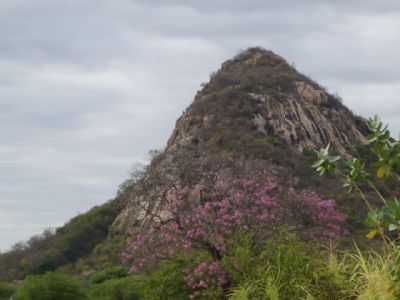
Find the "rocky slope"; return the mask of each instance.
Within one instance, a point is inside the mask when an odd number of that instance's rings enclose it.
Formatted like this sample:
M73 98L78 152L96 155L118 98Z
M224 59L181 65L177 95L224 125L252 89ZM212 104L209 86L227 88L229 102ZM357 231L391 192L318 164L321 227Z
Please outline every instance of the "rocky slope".
M177 181L186 183L197 182L212 171L238 173L249 173L255 170L268 170L276 176L284 178L292 185L320 185L310 180L314 176L308 165L310 161L304 156L313 149L318 149L330 143L343 156L351 156L352 146L366 142L367 127L364 120L356 116L337 99L316 83L300 73L282 58L270 51L258 48L251 48L222 64L220 70L211 75L211 79L196 96L192 104L179 119L164 151L153 160L144 177L139 183L127 190L123 196L126 200L126 207L119 216L114 224L114 229L119 230L127 225L140 224L149 213L160 208L160 193L164 187Z

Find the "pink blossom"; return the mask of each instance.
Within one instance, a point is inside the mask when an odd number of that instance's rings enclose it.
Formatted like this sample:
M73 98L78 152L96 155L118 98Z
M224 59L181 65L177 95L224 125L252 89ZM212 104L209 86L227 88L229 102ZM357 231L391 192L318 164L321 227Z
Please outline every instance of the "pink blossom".
M337 210L335 202L311 192L296 192L292 189L289 193L289 209L284 207L278 196L279 192L276 179L261 174L257 179L241 179L219 176L218 182L214 186L208 187L202 184L192 186L183 186L179 184L165 192L164 206L160 212L156 222L150 219L140 231L132 229L128 230L133 240L128 245L123 256L124 260L130 264L132 273L139 273L154 266L163 259L172 258L177 252L206 251L212 256L213 262L199 264L196 268L187 274L186 278L188 285L193 291L192 298L202 295L201 291L211 286L217 286L222 287L227 281L226 275L220 267L219 260L231 247L236 233L251 233L256 239L261 241L267 237L289 216L293 215L295 220L307 229L301 231L306 238L315 238L327 240L334 239L346 232L342 229L346 219L344 215Z

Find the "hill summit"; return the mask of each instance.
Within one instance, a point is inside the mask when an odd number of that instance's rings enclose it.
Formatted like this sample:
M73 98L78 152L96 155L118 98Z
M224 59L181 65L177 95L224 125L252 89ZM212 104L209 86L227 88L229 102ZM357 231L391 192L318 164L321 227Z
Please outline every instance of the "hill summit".
M365 124L344 106L339 99L329 94L326 90L310 79L298 72L281 57L270 51L259 48L251 48L236 57L223 63L221 69L212 75L209 83L205 85L203 90L198 93L193 104L180 119L168 144L168 149L189 143L207 142L209 138L205 133L223 127L233 130L238 126L245 127L249 125L265 136L276 136L301 151L307 148L319 148L330 143L342 154L346 154L350 143L365 142ZM244 124L234 124L240 116L245 116L249 118L241 120Z

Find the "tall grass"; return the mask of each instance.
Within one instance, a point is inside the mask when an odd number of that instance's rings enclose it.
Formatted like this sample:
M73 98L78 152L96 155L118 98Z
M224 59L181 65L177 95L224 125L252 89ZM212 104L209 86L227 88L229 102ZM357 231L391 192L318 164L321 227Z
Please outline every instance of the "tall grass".
M301 260L305 265L294 264L292 258L285 267L281 265L283 256L290 257L291 250L282 248L280 253L271 254L274 258L278 257L279 259L270 259L261 261L267 266L258 265L259 272L252 275L232 289L229 300L284 300L289 299L298 300L400 300L400 247L392 246L391 250L382 254L371 251L363 253L357 246L353 251L348 251L339 254L333 251L328 251L325 256L313 256L311 260ZM305 253L299 253L300 258ZM291 274L295 274L294 278Z
M349 259L352 261L354 265L350 280L353 286L353 294L357 297L356 300L396 300L400 299L400 284L395 272L399 272L400 264L398 264L399 248L393 247L391 251L383 255L376 252L370 252L364 255L358 248L355 254L348 254Z

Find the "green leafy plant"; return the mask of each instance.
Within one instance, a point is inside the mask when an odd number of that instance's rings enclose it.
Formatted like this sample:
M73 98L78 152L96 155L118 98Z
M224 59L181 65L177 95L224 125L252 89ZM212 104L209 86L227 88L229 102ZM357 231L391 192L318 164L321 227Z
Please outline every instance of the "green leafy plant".
M327 173L331 173L336 170L336 164L341 158L338 156L334 156L330 154L330 149L331 145L329 144L328 143L327 147L322 149L318 152L317 153L318 157L317 161L313 164L313 166L321 176L325 175Z
M342 177L344 187L350 192L357 191L367 207L369 212L366 222L371 228L370 232L367 236L370 240L380 235L386 242L394 241L400 237L400 202L397 198L384 196L375 183L374 176L378 181L393 179L400 182L400 142L392 138L388 129L388 126L384 126L377 116L369 120L368 125L370 131L370 135L368 139L368 146L374 157L371 168L371 172L367 167L367 163L360 158L356 158L346 161L344 168L338 168L337 164L341 157L331 155L329 145L317 152L318 156L317 161L313 166L317 172L321 175L329 173L335 173ZM367 196L365 187L372 190L380 201L381 205L377 206L372 204ZM393 233L395 236L393 240Z

